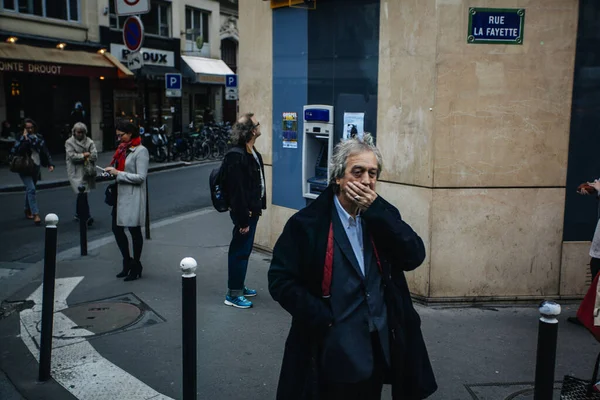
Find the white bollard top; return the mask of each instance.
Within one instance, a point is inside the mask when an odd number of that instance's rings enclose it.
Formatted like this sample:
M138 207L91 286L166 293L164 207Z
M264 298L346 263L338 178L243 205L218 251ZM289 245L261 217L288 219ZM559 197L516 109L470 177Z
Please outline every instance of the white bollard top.
M547 323L558 323L557 317L561 314L561 307L558 303L551 301L545 301L540 304L539 309L541 316L540 320Z
M45 220L46 227L56 227L59 221L59 219L57 215L53 213L51 213L46 215Z
M185 257L187 258L182 259L180 263L180 266L183 273L182 277L188 278L195 277L195 271L197 267L197 263L195 259L190 257Z

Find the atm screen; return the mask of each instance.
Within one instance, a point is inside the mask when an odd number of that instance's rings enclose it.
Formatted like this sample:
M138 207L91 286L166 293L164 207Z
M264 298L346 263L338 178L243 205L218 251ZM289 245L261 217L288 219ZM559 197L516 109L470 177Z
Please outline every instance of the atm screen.
M318 161L317 167L327 169L328 165L327 166L328 153L328 149L326 144L323 144L321 148L321 149Z

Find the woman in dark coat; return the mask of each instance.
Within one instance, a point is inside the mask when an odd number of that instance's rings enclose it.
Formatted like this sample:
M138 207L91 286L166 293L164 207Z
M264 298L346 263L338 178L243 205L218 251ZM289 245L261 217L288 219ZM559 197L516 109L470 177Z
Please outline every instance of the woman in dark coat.
M22 134L16 141L14 146L11 151L11 157L29 157L33 162L33 167L27 171L20 171L19 175L25 187L25 217L32 220L37 225L41 225L41 219L36 197L36 184L41 178L41 167L47 167L51 173L54 169L54 165L44 139L42 135L37 132L37 126L32 119L27 118L24 122L24 129Z
M420 319L413 306L404 273L418 267L426 257L422 240L402 219L398 210L375 192L375 182L381 171L381 156L374 146L352 139L338 144L332 158L330 185L313 203L293 216L287 223L275 247L268 276L270 293L292 316L292 326L286 343L277 396L278 400L309 399L323 398L323 375L320 370L325 340L337 322L328 297L331 281L326 278L326 267L333 255L331 242L334 196L346 196L365 205L365 193L369 195L368 204L357 213L363 221L367 234L371 237L380 269L383 297L386 307L391 365L386 370L383 382L392 385L393 399L412 400L424 399L436 391L437 387L420 328ZM350 157L370 151L378 156L373 171L369 170L372 190L353 192L354 183L342 182L347 177L357 173L345 167ZM335 360L340 366L348 360ZM366 133L364 141L373 140ZM345 148L347 153L340 157Z

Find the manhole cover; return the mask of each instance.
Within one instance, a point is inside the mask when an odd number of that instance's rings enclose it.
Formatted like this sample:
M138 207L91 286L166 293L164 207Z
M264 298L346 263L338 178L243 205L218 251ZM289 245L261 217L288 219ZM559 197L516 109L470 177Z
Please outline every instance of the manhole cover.
M57 331L54 336L59 338L76 337L87 337L111 332L116 330L123 329L136 322L142 313L141 309L135 305L127 303L117 302L94 302L70 307L59 312L75 323L70 332ZM59 316L54 317L59 319Z
M148 327L166 321L132 292L118 296L96 300L86 303L76 304L54 313L55 326L64 327L54 331L54 337L59 339L80 338L89 338L108 334L121 332L143 327ZM56 324L61 319L64 323Z

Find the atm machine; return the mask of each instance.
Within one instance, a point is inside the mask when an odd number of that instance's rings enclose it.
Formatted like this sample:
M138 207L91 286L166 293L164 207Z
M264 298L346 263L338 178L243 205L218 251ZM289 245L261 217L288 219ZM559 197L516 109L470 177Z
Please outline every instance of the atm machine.
M334 128L333 121L334 115L332 106L324 105L305 105L303 109L304 135L302 153L302 190L304 198L315 199L328 186L330 158L333 150L333 138Z

